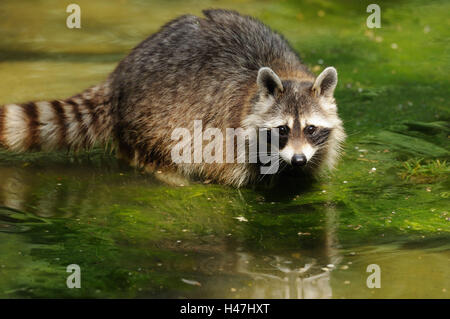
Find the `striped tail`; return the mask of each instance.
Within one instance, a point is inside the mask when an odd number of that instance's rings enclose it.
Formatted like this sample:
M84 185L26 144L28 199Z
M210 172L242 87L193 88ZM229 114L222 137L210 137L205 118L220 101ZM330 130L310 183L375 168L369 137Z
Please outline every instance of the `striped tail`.
M88 89L82 93L65 100L60 100L36 102L31 102L23 104L8 104L0 107L0 146L13 151L45 150L47 151L59 149L79 150L92 148L96 144L106 143L112 134L113 122L112 110L109 100L109 92L107 84L103 84Z

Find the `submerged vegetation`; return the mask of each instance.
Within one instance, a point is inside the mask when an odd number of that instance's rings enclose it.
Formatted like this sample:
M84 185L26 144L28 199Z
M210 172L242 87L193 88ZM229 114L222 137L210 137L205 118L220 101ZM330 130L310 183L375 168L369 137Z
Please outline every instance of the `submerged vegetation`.
M400 174L401 177L407 181L411 181L415 183L430 183L436 181L440 179L448 179L450 171L450 167L446 160L441 161L440 159L435 160L411 159L412 160L405 161L402 165L404 169Z
M0 103L66 97L102 80L131 48L172 18L185 13L201 14L201 9L209 7L232 8L257 17L286 36L303 59L317 74L327 66L334 65L340 73L336 99L349 137L337 170L314 183L292 180L290 186L273 190L257 189L235 189L218 185L196 183L175 187L162 184L153 176L123 166L108 152L97 149L82 154L48 153L11 154L0 150L0 298L29 297L255 297L294 298L305 297L366 298L449 298L448 266L450 230L449 199L449 141L448 12L450 8L448 1L378 1L382 11L382 29L369 29L365 26L367 1L151 1L131 0L113 4L109 1L77 1L83 11L82 30L68 30L64 23L66 15L64 6L55 8L54 1L44 0L38 6L5 0L0 3L0 74L3 80L0 86ZM366 266L377 263L382 269L382 289L367 289ZM81 266L82 289L68 289L66 266L74 263Z

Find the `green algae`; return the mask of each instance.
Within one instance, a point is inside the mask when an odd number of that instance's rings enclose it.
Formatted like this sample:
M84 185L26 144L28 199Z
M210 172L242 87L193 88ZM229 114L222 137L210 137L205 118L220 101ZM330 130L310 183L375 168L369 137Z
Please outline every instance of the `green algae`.
M336 98L349 136L338 169L316 182L292 181L292 185L273 190L255 188L235 189L219 185L195 183L182 187L166 186L155 178L122 165L110 152L96 149L83 154L53 153L11 154L0 149L0 297L132 298L235 297L296 298L300 297L371 298L448 298L449 282L448 270L450 222L449 207L449 156L448 57L444 56L448 48L448 2L381 2L383 27L372 31L365 27L367 2L323 1L268 1L172 2L130 1L113 5L106 1L80 1L86 19L81 30L68 30L64 24L66 12L48 0L38 6L2 0L0 26L0 73L5 82L0 87L1 103L68 96L103 79L128 50L172 17L188 12L199 14L202 8L216 6L233 8L256 16L286 35L308 65L317 72L332 64L340 71ZM381 265L383 279L381 290L368 289L366 267L373 263ZM66 266L75 263L81 267L82 289L68 289ZM34 17L19 27L13 22L25 15ZM200 285L189 285L181 279L196 281Z

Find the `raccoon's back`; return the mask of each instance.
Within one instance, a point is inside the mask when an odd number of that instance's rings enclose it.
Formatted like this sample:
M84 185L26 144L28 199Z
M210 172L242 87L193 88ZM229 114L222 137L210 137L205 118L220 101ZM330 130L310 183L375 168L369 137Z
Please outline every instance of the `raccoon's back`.
M113 74L114 91L116 95L116 101L120 102L123 108L134 105L145 99L152 99L154 105L185 105L187 100L192 104L205 101L211 109L218 101L231 100L239 97L249 84L255 84L257 70L264 66L270 67L276 72L282 73L290 69L304 69L298 57L282 37L254 18L243 16L234 11L220 10L209 10L204 12L206 19L190 15L183 16L168 23L157 33L148 38L133 50L119 65ZM124 115L128 111L123 109Z

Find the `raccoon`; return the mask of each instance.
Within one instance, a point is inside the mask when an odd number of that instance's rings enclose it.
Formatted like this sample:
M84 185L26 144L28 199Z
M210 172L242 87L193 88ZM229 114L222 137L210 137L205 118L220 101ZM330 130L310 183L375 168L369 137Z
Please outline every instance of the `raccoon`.
M303 171L316 173L335 165L345 134L333 95L337 82L337 73L334 67L328 67L317 77L310 72L284 38L256 19L230 10L204 10L204 17L184 15L168 23L136 47L120 63L104 82L67 99L4 105L0 110L0 144L5 148L16 151L67 149L77 151L112 142L119 157L134 166L149 170L162 167L175 170L191 178L195 177L238 187L259 182L262 178L259 169L260 163L239 162L191 163L174 163L170 152L179 142L170 137L175 128L183 127L194 133L194 120L202 121L203 129L216 128L225 133L226 128L261 129L277 128L279 137L278 158L282 164L280 171Z

